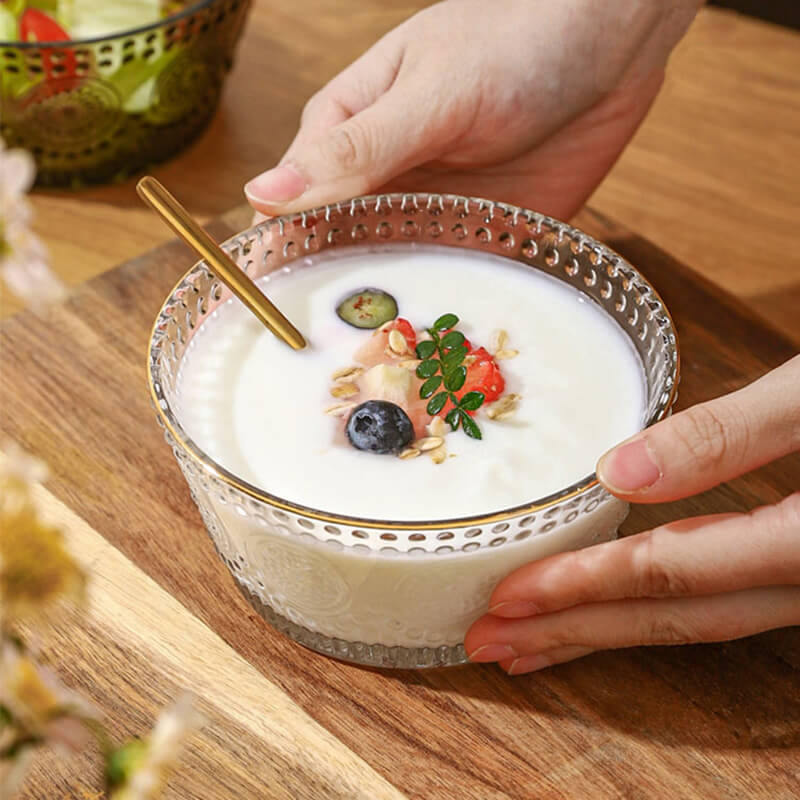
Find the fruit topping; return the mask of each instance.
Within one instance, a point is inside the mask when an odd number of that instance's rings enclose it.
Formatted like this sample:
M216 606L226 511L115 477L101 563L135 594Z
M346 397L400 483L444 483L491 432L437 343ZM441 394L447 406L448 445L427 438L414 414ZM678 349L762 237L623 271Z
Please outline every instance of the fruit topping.
M362 398L388 401L401 407L407 414L413 425L417 436L424 436L427 423L431 420L426 410L426 402L419 397L419 381L411 370L396 365L378 364L365 372L359 379Z
M505 394L505 380L497 361L513 358L518 352L507 347L507 331L496 331L492 338L492 354L485 347L473 345L457 327L459 320L455 314L444 314L425 330L417 331L407 319L398 317L384 323L368 337L355 354L355 364L337 369L332 375L331 394L340 401L326 409L326 413L346 420L345 432L353 447L375 453L396 453L404 461L426 453L437 465L456 455L449 454L445 442L447 431L462 429L471 438L482 439L482 432L474 417L480 408L487 419L498 422L513 416L520 402L518 394ZM361 295L378 290L364 290Z
M373 367L365 372L361 378L360 383L363 394L367 399L384 400L405 408L408 402L412 385L412 375L408 370L398 367L381 364Z
M494 359L484 347L472 349L465 359L466 373L464 384L460 390L455 392L456 396L460 399L469 392L476 391L482 393L486 402L494 401L503 393L505 382L499 367Z
M412 354L416 346L416 333L410 322L406 319L399 317L383 327L388 332L390 348L400 355ZM392 332L397 332L405 341L405 350L400 343L398 347L394 346L394 342L400 342L396 335L393 342Z
M337 307L336 313L345 322L357 328L368 329L378 328L385 323L396 318L398 313L397 303L391 295L379 289L373 288L364 288L346 297Z
M346 434L350 442L355 448L377 454L387 454L398 453L408 446L414 439L414 431L413 426L406 412L396 404L381 400L370 400L354 408L348 419L346 427Z
M413 357L416 340L416 333L410 322L403 318L398 318L385 324L370 337L358 350L355 355L355 360L367 366L383 363L393 363L399 359L407 360Z

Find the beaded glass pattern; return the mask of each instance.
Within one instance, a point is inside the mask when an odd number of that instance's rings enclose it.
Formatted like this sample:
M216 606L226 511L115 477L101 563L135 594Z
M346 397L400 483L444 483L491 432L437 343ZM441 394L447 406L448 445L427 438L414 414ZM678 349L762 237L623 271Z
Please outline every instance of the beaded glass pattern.
M149 356L151 392L158 416L216 547L246 597L269 622L300 643L337 658L374 666L425 667L460 664L466 659L461 642L467 627L485 610L491 590L502 577L531 559L613 538L628 508L598 485L594 474L558 493L512 509L491 509L483 516L440 521L397 522L346 517L292 504L249 484L214 462L185 434L176 413L176 378L185 349L204 319L232 296L201 261L180 281L160 311L153 330ZM673 323L661 299L641 274L614 252L582 232L556 220L506 204L451 195L399 194L363 198L265 222L229 240L222 246L254 280L314 253L346 246L371 246L401 242L465 248L504 256L569 283L603 307L620 324L641 357L647 385L646 425L667 416L677 395L678 353Z
M159 22L130 31L91 40L80 40L58 43L0 42L0 133L9 147L23 147L31 151L37 163L37 184L45 186L74 186L122 179L181 150L201 132L214 113L251 0L202 0Z

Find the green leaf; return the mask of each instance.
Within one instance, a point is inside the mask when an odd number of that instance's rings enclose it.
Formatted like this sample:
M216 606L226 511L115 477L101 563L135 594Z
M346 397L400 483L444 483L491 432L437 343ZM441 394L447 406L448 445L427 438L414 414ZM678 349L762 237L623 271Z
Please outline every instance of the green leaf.
M416 370L416 375L423 379L428 378L436 374L439 369L440 365L439 361L430 359L419 364Z
M438 389L442 382L442 377L437 375L430 378L423 383L420 389L420 398L425 399L431 396Z
M429 358L436 352L436 344L432 341L426 340L417 344L416 349L416 353L417 357L424 360Z
M454 327L459 322L459 318L455 314L449 313L441 316L434 323L433 328L437 331L443 331Z
M458 366L451 372L447 373L444 379L445 388L449 391L454 392L460 390L463 386L466 379L466 368L463 366Z
M458 331L452 330L443 337L441 341L441 346L450 349L463 344L465 340L464 335Z
M479 440L483 438L479 427L466 411L459 409L460 418L463 425L464 432L470 437Z
M435 395L429 402L426 409L429 415L434 416L438 414L442 409L447 401L448 397L447 392L441 392Z
M473 411L478 409L483 404L485 397L483 393L476 391L472 391L465 394L461 399L459 403L459 407L468 411Z
M442 360L442 368L445 373L450 371L457 366L462 363L467 353L467 348L463 346L459 346L448 352L444 356Z
M459 411L456 407L447 413L445 420L451 427L455 431L459 426L460 420L460 416Z

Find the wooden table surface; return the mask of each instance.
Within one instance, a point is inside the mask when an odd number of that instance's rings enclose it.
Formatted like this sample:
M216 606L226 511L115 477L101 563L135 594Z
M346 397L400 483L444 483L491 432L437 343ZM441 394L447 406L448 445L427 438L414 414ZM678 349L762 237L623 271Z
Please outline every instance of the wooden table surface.
M194 688L210 724L193 742L167 796L185 798L612 798L794 798L800 778L800 639L796 628L725 645L612 652L513 681L491 666L422 673L383 673L355 668L309 653L270 630L241 599L206 538L185 486L151 418L142 386L146 326L172 281L192 260L180 244L171 244L83 287L49 323L24 315L3 324L2 430L52 464L54 477L39 494L50 515L68 527L70 544L94 575L87 617L67 620L46 637L45 655L69 683L92 696L118 735L144 732L157 710L182 687ZM788 357L800 342L800 270L796 241L800 170L800 36L725 12L705 10L674 57L666 87L635 141L591 201L594 208L650 239L708 280L708 285L636 236L627 236L586 213L579 223L595 228L650 275L676 314L684 345L683 405L735 388ZM337 0L313 0L293 5L257 1L223 105L207 134L189 151L154 171L200 218L211 219L241 202L242 182L281 156L306 98L380 34L424 4L365 0L343 13ZM170 238L138 202L130 182L75 194L38 193L33 202L59 272L76 285ZM800 485L800 458L793 457L688 502L637 510L625 527L628 532L686 513L743 509L774 500ZM94 755L64 761L45 753L37 760L24 796L51 800L95 795ZM219 236L245 224L241 210L212 227ZM714 286L725 286L743 306L718 293Z
M661 96L629 148L590 201L592 206L636 231L745 301L800 344L800 260L796 239L800 209L800 34L730 12L705 8L673 56ZM428 3L419 0L388 3L377 0L362 0L343 11L341 0L306 0L300 4L257 0L219 112L205 136L185 153L153 171L200 217L208 220L243 202L241 187L252 175L276 162L292 138L305 100L384 32ZM146 250L170 236L141 205L131 182L74 194L38 193L34 199L38 229L48 241L57 270L74 285ZM6 297L0 313L16 309Z
M144 357L154 312L190 260L184 246L173 241L85 284L46 321L24 312L0 324L5 381L0 384L1 434L46 458L54 473L39 496L92 574L88 616L70 618L42 637L45 656L65 680L101 707L116 737L145 731L157 707L184 687L193 689L209 724L192 741L167 797L239 800L243 798L481 800L506 798L708 800L742 798L796 800L800 774L800 626L718 645L629 649L598 654L531 675L512 679L493 664L417 672L362 669L310 652L273 630L246 603L214 550L148 402ZM674 316L682 344L683 377L678 404L685 406L740 386L792 356L794 345L749 317L748 310L642 239L585 211L578 223L635 263L658 273L657 287ZM800 485L800 453L680 503L636 507L622 528L625 534L703 512L741 511L782 498ZM42 754L27 785L28 797L53 800L97 791L92 752L70 762ZM211 225L220 238L242 227L240 212Z

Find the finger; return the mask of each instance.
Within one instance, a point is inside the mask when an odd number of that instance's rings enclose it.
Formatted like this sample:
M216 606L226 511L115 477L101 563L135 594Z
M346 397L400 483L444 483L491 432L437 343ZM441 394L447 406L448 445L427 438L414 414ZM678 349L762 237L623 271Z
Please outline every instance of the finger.
M777 505L764 507L749 514L730 514L699 517L669 524L647 532L571 552L562 553L525 565L509 575L494 589L489 606L490 614L508 618L547 613L582 604L629 598L649 598L709 595L768 585L800 585L800 493L795 493Z
M438 152L441 134L427 105L411 92L394 87L365 110L326 131L318 138L293 149L291 160L249 182L244 190L252 206L266 214L288 213L367 193L387 182L391 177L412 167Z
M597 474L602 483L616 496L638 502L659 502L672 500L698 493L787 454L800 449L800 355L743 389L705 403L694 406L654 425L604 455L598 463Z
M569 647L579 647L594 650L619 648L639 645L674 644L731 640L776 628L800 624L800 586L759 588L704 597L622 600L578 606L554 613L518 619L504 619L488 614L475 622L466 635L464 646L471 660L492 660L486 656L505 648L501 661L554 651Z
M254 178L245 186L245 193L250 203L258 210L270 215L285 213L345 198L349 190L343 174L359 168L371 174L371 158L381 154L375 147L375 136L402 135L404 130L386 131L382 124L392 125L392 105L381 102L393 87L403 63L404 49L402 39L396 31L392 31L311 98L304 108L298 133L278 166ZM380 114L368 113L377 104L381 104ZM337 182L345 184L336 189Z
M324 131L348 119L371 105L394 84L403 62L404 48L400 37L393 30L332 79L323 88L310 98L303 109L298 136L307 140L315 138Z

